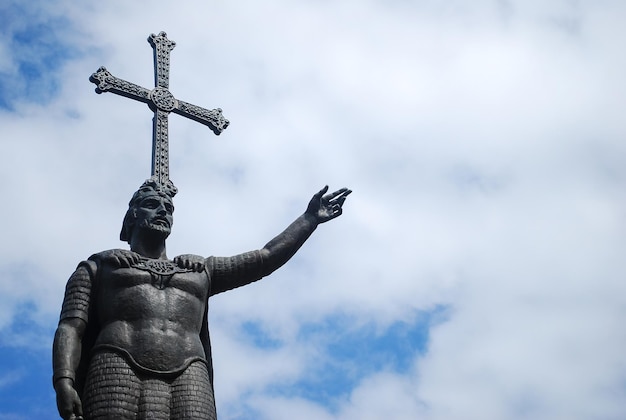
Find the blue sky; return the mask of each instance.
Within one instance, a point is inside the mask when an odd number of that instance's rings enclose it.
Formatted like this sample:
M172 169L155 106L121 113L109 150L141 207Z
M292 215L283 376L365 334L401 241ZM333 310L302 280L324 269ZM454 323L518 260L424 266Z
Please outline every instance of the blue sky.
M118 77L146 87L153 86L152 51L145 38L162 30L177 44L171 55L170 91L178 98L208 108L221 107L232 125L218 138L205 127L175 115L170 116L170 175L178 187L174 231L168 243L168 254L230 255L261 247L303 211L311 195L324 185L353 188L342 217L321 227L287 266L260 282L210 299L217 408L221 419L423 419L427 420L486 419L622 419L626 417L626 282L626 196L625 41L626 5L621 1L509 0L270 2L76 2L60 1L4 2L0 9L0 122L5 161L2 166L4 238L0 248L0 419L57 418L51 379L50 349L66 281L78 262L101 250L126 246L117 239L129 197L150 173L151 111L143 104L110 94L97 95L87 77L103 65Z

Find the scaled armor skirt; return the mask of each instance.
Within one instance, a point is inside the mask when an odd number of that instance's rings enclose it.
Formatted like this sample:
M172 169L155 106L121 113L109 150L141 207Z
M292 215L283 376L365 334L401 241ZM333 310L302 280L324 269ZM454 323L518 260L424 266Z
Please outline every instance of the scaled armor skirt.
M148 419L181 420L185 419L216 420L215 404L206 364L201 361L194 362L177 377L169 379L150 377L133 369L123 357L113 352L98 352L93 356L88 371L82 400L85 420L108 419L127 419L137 420Z

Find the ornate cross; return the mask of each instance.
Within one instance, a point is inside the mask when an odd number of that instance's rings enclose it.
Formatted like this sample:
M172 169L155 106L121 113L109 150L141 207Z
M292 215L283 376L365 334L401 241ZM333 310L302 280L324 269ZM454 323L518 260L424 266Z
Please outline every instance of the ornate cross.
M175 46L175 42L168 39L165 32L161 32L157 35L152 34L147 38L154 51L155 85L154 89L150 90L113 76L105 67L100 67L97 72L91 75L89 80L98 86L95 89L98 94L109 91L133 99L146 103L154 112L153 124L152 177L164 186L169 179L168 113L173 112L191 119L207 126L218 136L230 123L222 115L222 110L218 108L211 110L199 107L177 99L169 92L169 80L170 52Z

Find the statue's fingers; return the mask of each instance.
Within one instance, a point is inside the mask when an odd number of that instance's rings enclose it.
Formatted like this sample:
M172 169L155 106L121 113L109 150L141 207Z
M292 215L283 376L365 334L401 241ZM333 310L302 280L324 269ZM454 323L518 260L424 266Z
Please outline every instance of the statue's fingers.
M345 196L346 197L352 193L352 190L346 188L341 195L345 200Z
M76 420L83 420L83 412L82 403L78 397L77 395L77 401L75 401L75 407L74 407L76 415Z
M180 268L187 269L189 268L189 260L183 256L179 256L177 262L177 264Z
M340 204L334 204L332 208L332 218L337 217L342 214L342 208Z
M127 268L128 268L132 267L135 262L134 263L133 259L131 255L127 255L122 258L119 259L122 260L123 260L123 266Z
M117 256L113 258L117 267L121 267L123 268L128 267L125 258L124 258Z
M352 191L346 188L342 188L328 195L331 198L329 199L334 199L348 194Z
M336 197L342 193L345 188L342 188L342 189L335 191L325 195L324 198L330 200Z
M346 198L345 194L344 196L339 197L334 201L338 204L336 205L342 206L346 199Z
M313 196L313 199L318 199L322 198L323 195L327 192L329 188L328 185L326 185L318 192Z
M180 268L185 268L185 263L184 259L183 259L179 257L175 257L173 260L174 263Z
M334 202L338 202L342 203L346 200L344 199L353 191L346 188L342 188L342 189L335 192L331 194L328 194L327 197L330 196L329 201Z

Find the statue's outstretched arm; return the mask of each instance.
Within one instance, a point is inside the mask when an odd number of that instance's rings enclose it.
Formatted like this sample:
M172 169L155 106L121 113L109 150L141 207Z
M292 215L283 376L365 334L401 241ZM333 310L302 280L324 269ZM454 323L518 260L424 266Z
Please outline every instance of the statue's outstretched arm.
M281 233L265 245L262 249L241 254L230 257L210 257L206 260L212 279L210 294L213 295L242 286L258 280L274 271L287 262L310 236L319 224L333 219L341 215L343 203L351 191L345 188L339 190L333 193L326 194L328 187L324 187L311 199L305 212L292 223ZM181 267L192 268L193 260L187 257L176 260Z
M337 217L342 214L342 207L346 198L352 191L346 188L343 188L332 193L326 194L328 190L328 186L326 186L313 196L308 205L306 211L291 224L280 234L265 245L260 251L264 262L264 275L271 273L287 262L297 251L310 236L320 223L324 223Z

